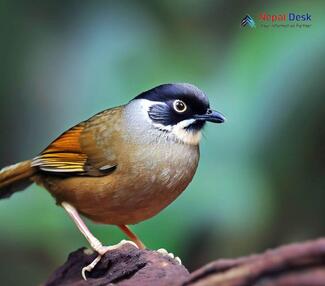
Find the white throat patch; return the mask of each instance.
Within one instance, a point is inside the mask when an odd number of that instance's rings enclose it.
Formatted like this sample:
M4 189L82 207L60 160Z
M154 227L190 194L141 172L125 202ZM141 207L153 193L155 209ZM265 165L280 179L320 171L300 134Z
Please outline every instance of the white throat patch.
M195 120L193 119L187 119L189 120L184 120L173 126L172 129L171 133L172 133L181 141L188 144L195 145L199 144L199 143L201 139L201 131L196 130L198 131L186 130L185 128L189 126L191 124L195 122Z

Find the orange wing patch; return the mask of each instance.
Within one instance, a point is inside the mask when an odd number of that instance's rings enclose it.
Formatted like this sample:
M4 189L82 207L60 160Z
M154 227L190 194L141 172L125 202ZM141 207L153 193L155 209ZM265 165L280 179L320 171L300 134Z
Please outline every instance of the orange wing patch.
M79 124L65 132L58 138L49 145L40 155L33 159L32 166L36 166L45 171L54 172L84 172L87 159L87 155L82 152L79 139L81 134L84 129L83 125Z
M47 153L58 152L62 151L67 152L79 153L81 152L81 148L79 140L82 132L84 128L83 126L78 125L74 127L65 132L58 138L47 147L43 152L43 154Z

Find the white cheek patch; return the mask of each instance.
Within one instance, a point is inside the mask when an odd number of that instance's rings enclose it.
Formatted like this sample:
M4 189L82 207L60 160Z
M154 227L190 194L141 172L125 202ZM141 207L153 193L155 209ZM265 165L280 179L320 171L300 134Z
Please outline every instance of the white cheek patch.
M141 115L144 116L146 121L151 123L154 128L167 132L167 137L169 133L170 134L174 135L178 140L182 142L187 144L196 145L200 142L201 136L201 132L193 130L189 131L184 128L188 127L188 126L195 122L195 119L188 119L181 121L175 125L165 125L158 123L153 122L150 118L148 114L149 108L153 105L160 104L164 105L164 102L154 102L149 100L143 99L138 99L139 104L140 102Z
M166 131L174 135L179 140L184 143L188 144L195 145L199 144L201 137L201 132L199 131L191 131L184 129L196 121L195 120L195 119L188 119L180 122L173 126L171 125L165 126L161 124L152 123L157 128L161 130Z
M183 129L189 126L195 122L195 119L185 119L187 120L183 120L178 123L173 127L175 128L183 128Z
M193 119L187 119L189 120L184 120L173 126L172 129L171 133L172 133L181 141L188 144L195 145L199 144L201 137L201 132L199 131L191 131L184 129L196 121Z

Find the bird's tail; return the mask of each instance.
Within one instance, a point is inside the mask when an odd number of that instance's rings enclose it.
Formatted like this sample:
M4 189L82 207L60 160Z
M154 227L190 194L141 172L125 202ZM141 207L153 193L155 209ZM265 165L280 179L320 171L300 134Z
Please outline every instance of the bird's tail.
M0 199L9 198L13 193L24 190L26 188L32 183L31 177L35 174L37 170L31 166L31 160L27 160L4 168L0 170Z

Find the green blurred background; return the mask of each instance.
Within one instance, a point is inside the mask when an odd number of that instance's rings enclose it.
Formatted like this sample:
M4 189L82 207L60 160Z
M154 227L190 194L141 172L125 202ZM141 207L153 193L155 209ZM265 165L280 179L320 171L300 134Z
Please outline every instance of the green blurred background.
M245 255L284 243L318 237L325 234L325 79L325 1L319 1L235 1L92 1L43 1L0 1L1 41L0 90L1 118L0 167L33 157L64 130L106 108L125 103L140 92L164 82L190 82L196 84L207 93L214 108L224 113L228 119L226 124L215 126L207 125L201 147L201 161L194 180L182 196L158 216L132 227L150 249L165 248L181 257L185 265L192 270L216 258ZM72 222L46 191L34 185L26 191L0 202L0 274L3 285L35 285L45 280L51 271L64 262L69 252L87 244ZM258 15L264 11L268 13L308 13L312 15L312 26L308 28L259 28ZM88 221L90 228L106 244L116 243L124 237L116 227L93 224ZM247 13L255 18L257 28L240 28L240 21Z

